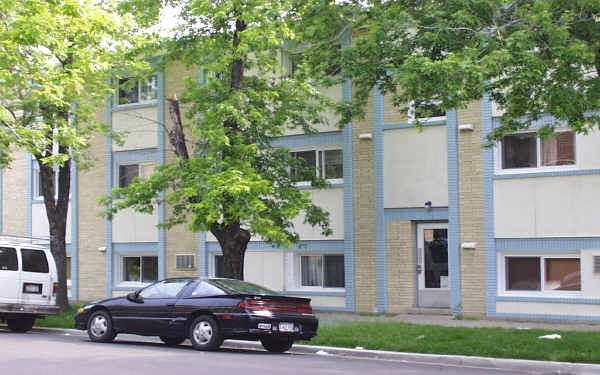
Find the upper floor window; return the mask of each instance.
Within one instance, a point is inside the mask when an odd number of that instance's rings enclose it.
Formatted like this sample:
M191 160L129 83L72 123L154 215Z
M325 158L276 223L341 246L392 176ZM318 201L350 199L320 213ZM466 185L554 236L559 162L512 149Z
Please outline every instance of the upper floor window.
M442 110L440 106L440 102L436 101L414 100L409 105L408 118L410 122L417 120L421 122L434 121L441 121L446 119L446 113Z
M145 163L143 164L127 164L119 166L118 174L119 187L123 188L129 186L133 182L135 178L140 177L145 178L151 175L155 164Z
M535 132L526 132L508 135L504 137L501 143L501 169L537 168L544 167L567 166L576 164L575 145L575 134L571 131L564 131L558 133L543 140L540 140Z
M157 99L158 85L158 77L154 75L145 80L137 80L133 78L125 78L119 80L118 91L118 105L140 103L152 101Z
M341 149L332 149L330 150L313 150L292 152L292 156L302 160L302 165L306 170L301 170L292 168L291 172L295 179L300 182L310 180L312 176L306 173L316 173L316 176L330 180L343 179L343 154ZM310 171L309 168L315 168Z

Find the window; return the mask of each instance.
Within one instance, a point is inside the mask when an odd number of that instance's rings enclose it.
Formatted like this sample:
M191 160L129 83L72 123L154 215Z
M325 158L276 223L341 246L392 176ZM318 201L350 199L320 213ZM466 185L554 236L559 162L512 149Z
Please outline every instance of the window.
M446 113L441 109L438 101L429 102L422 100L416 100L409 103L408 118L410 122L417 120L420 121L440 121L446 119Z
M158 85L158 79L155 74L146 80L136 80L132 78L119 79L118 90L118 105L146 102L152 101L157 99Z
M176 255L176 269L181 270L185 270L194 269L195 267L195 259L194 255Z
M18 271L18 263L16 251L14 248L10 248L0 247L0 271Z
M147 283L156 281L158 278L158 256L124 256L122 259L122 273L121 277L122 281L127 282Z
M214 255L213 270L212 275L215 277L220 278L224 277L223 268L223 259L224 259L223 255Z
M192 293L192 296L197 297L213 296L220 295L224 295L225 293L224 291L213 285L205 281L201 281L197 286Z
M294 158L301 159L301 168L292 168L291 173L295 180L299 182L311 180L314 173L316 176L330 180L343 179L343 154L341 149L332 149L330 150L320 150L296 151L291 153Z
M71 279L71 257L67 257L66 260L66 275L67 281L70 281Z
M564 166L574 165L576 163L575 148L575 134L571 131L562 131L543 140L540 140L535 132L527 132L508 135L504 137L501 143L501 169L507 169L532 168Z
M504 258L505 288L507 292L553 292L560 291L581 291L580 259L576 257L557 256L507 256Z
M300 257L300 287L345 288L344 259L343 255L304 255Z
M118 174L119 187L123 188L128 186L138 177L146 178L150 176L153 172L154 164L145 163L143 164L133 164L119 165Z
M41 250L37 250L21 249L22 265L22 269L24 272L45 273L49 273L49 268L45 252Z
M190 281L190 279L170 279L149 286L145 288L141 291L139 295L143 298L153 299L154 298L176 298L179 293Z

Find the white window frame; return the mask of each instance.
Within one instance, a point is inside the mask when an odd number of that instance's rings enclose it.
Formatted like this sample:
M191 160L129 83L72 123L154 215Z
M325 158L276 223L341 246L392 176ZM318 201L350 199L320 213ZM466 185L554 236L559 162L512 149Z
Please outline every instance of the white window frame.
M114 173L115 174L114 179L114 185L115 187L119 187L120 183L120 168L121 166L125 166L138 165L138 177L142 176L141 175L142 169L143 166L147 166L151 165L155 167L158 165L156 161L150 160L143 160L141 161L130 161L118 163L116 163L116 167Z
M419 118L415 118L416 109L415 108L415 102L414 100L409 102L408 113L408 122L412 122L416 120L420 123L425 123L423 124L434 122L444 121L448 120L446 115L442 116L429 117ZM441 104L441 101L437 100L436 100L429 102L435 105L437 105Z
M345 252L310 252L296 252L287 254L288 258L286 274L286 291L297 292L307 292L316 291L321 292L344 293L346 288L317 286L302 286L301 277L301 256L323 256L332 255L345 256Z
M288 151L291 153L312 151L316 153L315 157L315 161L316 173L318 173L318 176L324 178L324 160L321 156L321 153L325 151L342 151L342 169L343 167L343 147L340 145L330 145L332 146L310 147L295 148ZM342 178L335 178L325 180L329 183L333 185L343 184L344 180L342 176ZM294 184L299 187L311 186L311 181L299 181Z
M156 103L158 100L158 74L154 74L145 80L138 79L138 101L136 102L120 104L120 95L119 80L117 80L116 85L116 92L114 96L114 105L119 107L123 107L151 103ZM157 83L156 93L157 98L149 100L142 100L142 84L150 81L154 77L156 77Z
M536 158L537 166L529 168L512 168L504 169L502 165L503 159L503 149L502 140L496 143L494 155L495 155L494 162L496 175L511 174L521 174L541 172L550 172L574 170L579 169L579 159L577 153L578 139L577 135L574 131L574 146L575 162L574 164L558 166L542 166L541 144L541 140L536 134ZM538 129L527 129L511 134L519 134L536 133ZM572 131L570 128L563 128L555 129L556 133Z
M224 255L220 252L213 252L215 253L210 253L210 255L208 258L208 273L210 277L216 277L216 262L215 257L218 256L222 256Z
M497 266L498 296L515 297L524 297L571 298L577 298L583 296L583 275L582 270L583 266L582 262L583 258L579 252L540 252L527 252L503 251L497 255L498 268ZM580 265L581 290L577 291L560 291L544 290L545 282L545 259L579 259ZM534 257L540 258L540 291L515 291L507 290L506 269L506 257L514 258L519 257L529 258Z
M41 172L39 164L36 158L32 156L31 180L32 186L32 200L35 202L43 202L44 197L39 187L41 183ZM55 188L55 193L54 200L58 199L58 193L59 179L58 170L57 166L54 166L55 176L54 180ZM71 197L71 192L69 192L69 200Z
M132 257L136 257L140 258L140 263L142 257L155 257L158 259L158 253L149 253L145 252L141 253L133 252L135 253L122 253L118 254L115 258L114 267L115 272L114 273L115 283L117 287L125 287L138 288L147 286L152 284L155 282L160 280L160 277L157 277L157 280L149 282L142 282L124 281L124 275L122 274L124 258ZM140 278L143 278L141 274L142 269L140 265Z

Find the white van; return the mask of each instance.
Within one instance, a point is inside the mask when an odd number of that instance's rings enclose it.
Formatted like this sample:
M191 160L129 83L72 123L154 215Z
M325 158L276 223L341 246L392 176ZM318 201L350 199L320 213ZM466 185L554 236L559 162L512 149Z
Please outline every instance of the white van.
M58 286L58 280L56 267L54 259L49 249L36 244L30 239L23 237L0 235L0 321L5 321L9 329L15 332L27 332L32 328L37 317L58 314L59 308L56 304L56 294Z

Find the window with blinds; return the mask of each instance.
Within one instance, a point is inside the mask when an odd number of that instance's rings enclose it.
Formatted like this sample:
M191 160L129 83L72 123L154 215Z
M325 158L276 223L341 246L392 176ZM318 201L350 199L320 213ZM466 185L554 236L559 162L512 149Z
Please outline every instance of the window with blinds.
M176 269L181 270L195 269L195 256L193 255L177 255L176 258Z

